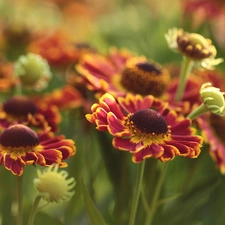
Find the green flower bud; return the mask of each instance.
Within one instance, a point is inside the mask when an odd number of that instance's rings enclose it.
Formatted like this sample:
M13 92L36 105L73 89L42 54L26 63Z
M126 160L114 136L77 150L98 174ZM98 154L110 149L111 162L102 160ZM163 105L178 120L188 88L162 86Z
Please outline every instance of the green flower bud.
M224 116L225 114L224 107L225 109L225 103L224 96L225 92L221 92L220 89L212 86L211 83L206 83L201 86L200 93L201 98L206 107L213 113L217 115Z
M29 53L25 56L20 56L18 60L16 61L15 66L15 71L16 75L20 77L21 82L23 86L33 88L36 90L42 90L42 89L47 87L48 83L52 76L49 65L48 64L46 60L39 55L31 53Z
M70 190L74 188L75 182L74 178L65 179L68 177L68 173L66 171L62 171L58 172L58 165L54 166L56 167L49 167L42 172L38 169L38 178L34 179L34 183L42 198L48 202L57 202L68 201L73 196L75 192Z

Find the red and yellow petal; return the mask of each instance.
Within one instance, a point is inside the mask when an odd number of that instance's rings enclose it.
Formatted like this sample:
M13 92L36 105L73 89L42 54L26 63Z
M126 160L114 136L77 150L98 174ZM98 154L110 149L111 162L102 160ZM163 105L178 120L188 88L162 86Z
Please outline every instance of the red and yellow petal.
M105 107L107 108L105 108L107 112L112 112L118 117L116 118L123 119L124 115L122 111L121 110L121 109L117 103L116 99L111 95L107 93L103 95L99 100L100 106L104 108Z
M46 166L54 164L60 164L62 160L63 156L62 157L62 152L58 150L53 149L47 150L46 150L38 153L40 154L44 157L45 161L45 165L43 166Z
M4 165L6 169L11 171L14 175L21 176L23 174L24 168L24 167L26 164L22 159L18 157L17 159L12 158L11 159L10 154L6 154L2 157L4 157L3 162L4 160Z
M142 151L140 150L144 148L143 147L141 143L136 144L136 143L131 142L130 139L127 139L123 138L125 139L115 137L113 140L113 146L118 149L126 151L131 151L129 152L134 153L140 151Z
M46 165L46 161L43 155L38 153L39 152L29 152L26 154L27 155L23 157L23 159L26 163L26 165L31 165L38 164L44 166Z
M159 158L163 153L164 155L164 148L162 146L153 144L133 154L132 161L136 163L138 163L142 161L147 158L153 157L155 158Z
M118 101L121 106L126 112L133 113L141 109L146 109L151 107L154 101L154 97L150 95L143 98L141 95L133 95L129 93L125 96L127 97L118 97Z
M107 121L109 126L108 127L108 131L114 136L120 137L123 136L131 136L131 134L127 128L126 130L126 128L122 123L122 121L118 120L118 118L112 113L108 113L107 117Z

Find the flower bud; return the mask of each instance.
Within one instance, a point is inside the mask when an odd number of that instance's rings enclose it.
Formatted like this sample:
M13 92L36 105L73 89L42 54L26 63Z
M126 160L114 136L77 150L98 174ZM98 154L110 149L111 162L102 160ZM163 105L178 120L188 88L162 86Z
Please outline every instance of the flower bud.
M217 65L224 61L220 57L219 59L215 59L215 57L217 53L215 46L213 45L211 40L206 38L199 34L195 33L193 33L185 32L181 29L174 28L169 30L167 34L165 34L165 37L167 41L169 48L174 51L182 53L184 56L195 62L197 67L207 69L212 69Z
M220 89L212 86L211 83L206 83L202 85L200 91L200 95L203 102L211 112L217 115L224 116L225 114L224 107L225 109L225 103L224 96L225 92L221 92Z
M37 90L41 90L46 87L47 87L48 83L52 76L49 66L46 60L39 55L31 53L29 53L25 56L23 55L19 57L15 64L15 71L16 75L20 78L22 85L26 87L31 87Z
M75 191L71 191L74 187L76 182L75 182L74 178L65 179L68 177L68 173L65 171L58 171L58 165L55 166L53 167L54 166L49 167L42 172L38 169L38 178L34 178L34 183L42 198L48 202L57 202L68 201L74 195Z

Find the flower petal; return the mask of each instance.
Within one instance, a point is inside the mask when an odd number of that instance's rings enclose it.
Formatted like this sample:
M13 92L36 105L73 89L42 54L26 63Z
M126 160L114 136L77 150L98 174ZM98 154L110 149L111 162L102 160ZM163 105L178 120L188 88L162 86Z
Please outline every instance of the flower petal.
M109 123L108 129L111 134L118 137L124 136L128 136L132 135L130 133L122 123L122 121L118 120L118 119L113 113L109 113L108 116L108 125Z
M151 145L147 147L142 149L133 155L132 161L136 163L138 163L142 161L147 158L153 157L155 158L159 158L164 152L164 148L162 146L154 144Z
M130 139L124 139L115 137L113 140L113 146L118 149L133 152L131 153L139 151L144 147L140 144L136 144L131 142Z
M50 150L44 150L38 153L41 154L44 156L46 163L46 165L59 164L61 163L63 157L61 152L57 150L53 150L54 149Z
M6 169L11 171L14 175L20 176L23 174L24 168L22 167L26 164L23 162L24 161L18 158L16 159L11 158L9 154L5 154L7 155L4 155L4 165Z

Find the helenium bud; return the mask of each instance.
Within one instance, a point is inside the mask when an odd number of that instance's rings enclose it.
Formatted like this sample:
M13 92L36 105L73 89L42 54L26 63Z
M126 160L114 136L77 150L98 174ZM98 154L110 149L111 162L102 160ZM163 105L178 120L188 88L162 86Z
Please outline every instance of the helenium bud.
M220 89L212 86L211 83L206 83L202 85L200 91L200 95L203 102L209 110L213 113L217 115L224 116L225 114L224 107L225 109L225 103L224 96L225 92L221 92Z

